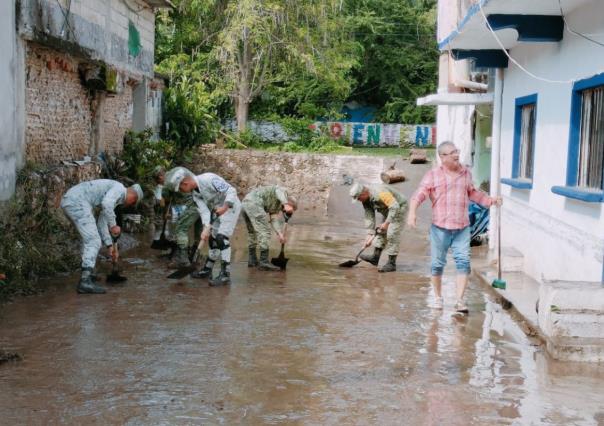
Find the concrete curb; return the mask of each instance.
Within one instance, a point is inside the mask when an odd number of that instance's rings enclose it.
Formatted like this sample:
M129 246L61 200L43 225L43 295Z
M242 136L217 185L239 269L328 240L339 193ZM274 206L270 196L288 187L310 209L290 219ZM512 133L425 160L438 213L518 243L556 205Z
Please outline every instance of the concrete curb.
M509 312L511 316L517 323L528 338L538 340L541 345L546 345L547 340L543 333L537 324L533 323L527 316L520 311L508 297L505 291L492 287L492 283L488 277L489 268L473 268L472 274L483 286L486 290L487 294L497 303L501 305L503 309Z

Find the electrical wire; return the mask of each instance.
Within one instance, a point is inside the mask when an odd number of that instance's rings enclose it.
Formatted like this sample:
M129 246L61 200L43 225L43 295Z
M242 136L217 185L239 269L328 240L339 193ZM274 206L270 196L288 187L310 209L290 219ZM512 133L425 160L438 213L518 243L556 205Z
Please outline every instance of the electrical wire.
M501 41L498 37L488 21L486 16L482 7L482 3L478 3L480 11L489 30L500 47L501 49L511 62L512 62L520 69L528 75L538 80L549 83L558 84L567 84L575 82L572 79L568 80L554 80L538 76L525 68L515 59L511 56Z
M567 30L572 34L576 35L596 44L600 46L604 47L604 43L599 42L596 40L592 39L586 35L578 32L572 29L568 23L565 16L562 6L561 0L558 0L560 9L560 12L563 19L564 24Z

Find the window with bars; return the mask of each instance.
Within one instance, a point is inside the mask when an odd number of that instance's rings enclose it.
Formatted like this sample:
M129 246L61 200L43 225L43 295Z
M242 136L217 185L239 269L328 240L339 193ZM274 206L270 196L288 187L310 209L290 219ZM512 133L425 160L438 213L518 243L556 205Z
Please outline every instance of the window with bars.
M581 188L603 190L604 150L604 85L581 91L581 113L580 117L577 180L577 186Z
M511 178L502 178L501 182L512 186L519 189L532 189L532 185L534 166L537 105L537 94L517 98L515 102L514 129L512 168L512 174Z
M586 202L599 203L604 203L604 73L588 78L574 82L571 97L571 107L567 164L566 185L554 186L551 189L553 193Z

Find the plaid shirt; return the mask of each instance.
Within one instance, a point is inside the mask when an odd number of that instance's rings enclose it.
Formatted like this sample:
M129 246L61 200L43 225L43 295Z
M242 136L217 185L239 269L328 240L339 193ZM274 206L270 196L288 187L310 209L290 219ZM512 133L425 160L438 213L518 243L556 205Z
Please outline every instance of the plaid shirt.
M417 201L419 206L428 196L432 202L432 223L441 228L452 230L462 229L469 226L469 199L485 207L490 207L492 203L490 197L485 193L476 189L473 184L471 172L467 168L463 167L461 172L455 176L448 175L442 165L426 173L412 199Z

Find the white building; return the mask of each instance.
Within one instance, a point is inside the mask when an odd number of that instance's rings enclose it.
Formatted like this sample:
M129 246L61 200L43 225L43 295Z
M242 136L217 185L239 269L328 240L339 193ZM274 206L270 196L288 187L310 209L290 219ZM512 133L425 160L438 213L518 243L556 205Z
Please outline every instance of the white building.
M604 2L593 0L533 0L529 1L501 0L440 0L439 5L439 47L443 53L443 61L472 59L475 66L492 69L489 90L493 95L491 171L491 193L498 194L500 190L505 202L502 212L502 246L513 248L523 256L522 271L541 283L539 325L548 339L548 348L558 358L584 360L604 360L604 291L603 282L604 232L604 12ZM432 104L447 104L450 97L445 89ZM477 95L465 95L464 103L471 104ZM456 66L441 67L441 81L444 73ZM438 135L442 134L439 120Z

